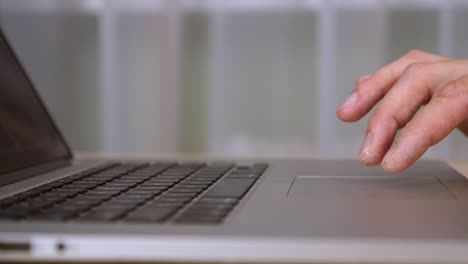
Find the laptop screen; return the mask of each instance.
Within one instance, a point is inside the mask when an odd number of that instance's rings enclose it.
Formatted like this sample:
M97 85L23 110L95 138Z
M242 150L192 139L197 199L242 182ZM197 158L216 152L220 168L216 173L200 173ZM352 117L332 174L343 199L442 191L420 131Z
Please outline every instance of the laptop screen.
M1 176L3 174L57 160L69 159L71 156L68 148L58 130L54 124L28 78L23 69L17 60L2 31L0 30L0 185L16 180L7 178Z

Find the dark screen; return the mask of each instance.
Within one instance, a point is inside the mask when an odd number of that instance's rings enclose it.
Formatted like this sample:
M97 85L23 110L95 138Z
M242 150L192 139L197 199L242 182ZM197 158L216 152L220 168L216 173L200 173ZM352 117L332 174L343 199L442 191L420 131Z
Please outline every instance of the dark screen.
M29 79L17 60L2 31L0 29L0 174L4 174L10 172L57 160L70 158L70 153L62 137L55 126L41 101L35 91ZM0 181L6 181L3 177Z

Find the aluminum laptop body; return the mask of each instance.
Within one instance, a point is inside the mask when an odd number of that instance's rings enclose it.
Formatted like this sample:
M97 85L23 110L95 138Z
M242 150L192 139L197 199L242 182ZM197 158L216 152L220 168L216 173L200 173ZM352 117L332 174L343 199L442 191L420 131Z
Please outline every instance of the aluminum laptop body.
M453 263L468 262L468 181L445 163L437 161L420 161L403 173L388 174L377 168L364 168L355 160L269 160L265 161L239 160L235 166L227 161L192 161L188 163L179 160L153 161L131 161L133 173L144 164L162 171L175 164L184 166L185 170L194 166L211 166L208 172L219 171L221 166L226 170L189 203L204 201L230 201L234 198L214 198L221 182L225 193L236 193L247 180L239 180L255 176L224 218L212 218L205 216L197 219L219 219L211 222L177 222L174 216L163 221L126 221L113 219L108 221L81 221L77 218L57 219L20 217L20 213L32 211L24 204L25 194L45 190L44 186L63 186L64 182L92 183L91 179L97 172L104 181L113 167L106 161L73 159L70 151L46 110L4 36L0 31L0 261L108 261L215 262L241 262L282 263L289 262L344 263L366 262L379 263ZM161 181L160 173L149 181L141 170L133 176L145 183L133 184L143 195L152 191L151 186L158 190L158 184L172 178ZM49 194L41 193L33 198L36 204L46 200ZM192 208L193 216L207 208L202 206ZM132 180L120 168L118 172L124 174L120 179ZM172 190L164 187L158 196ZM197 186L196 176L193 180L189 180L192 186ZM232 175L250 169L248 174ZM37 215L50 209L37 209ZM116 188L126 181L111 185ZM174 195L171 201L178 201ZM151 181L154 185L144 185Z

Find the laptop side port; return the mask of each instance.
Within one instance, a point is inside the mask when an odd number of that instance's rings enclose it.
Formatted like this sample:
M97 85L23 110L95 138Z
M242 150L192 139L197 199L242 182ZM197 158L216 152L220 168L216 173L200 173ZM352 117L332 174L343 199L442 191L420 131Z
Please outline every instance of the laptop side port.
M3 253L10 252L28 252L31 250L31 246L30 243L26 242L22 242L4 241L0 241L0 253L5 252Z

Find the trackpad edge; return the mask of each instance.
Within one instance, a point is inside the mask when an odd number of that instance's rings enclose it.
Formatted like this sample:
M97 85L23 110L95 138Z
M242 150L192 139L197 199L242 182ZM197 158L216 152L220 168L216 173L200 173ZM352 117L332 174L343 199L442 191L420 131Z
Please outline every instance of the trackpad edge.
M454 195L448 191L442 183L437 179L433 177L422 177L414 178L396 176L315 176L300 175L295 177L287 194L287 199L303 199L356 200L364 199L393 200L452 200L456 199Z

